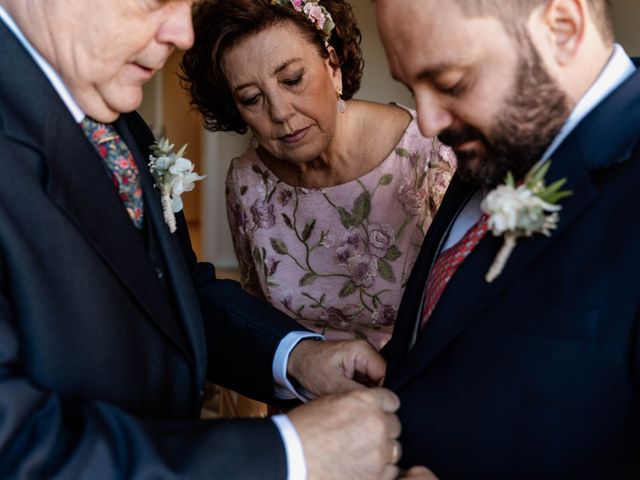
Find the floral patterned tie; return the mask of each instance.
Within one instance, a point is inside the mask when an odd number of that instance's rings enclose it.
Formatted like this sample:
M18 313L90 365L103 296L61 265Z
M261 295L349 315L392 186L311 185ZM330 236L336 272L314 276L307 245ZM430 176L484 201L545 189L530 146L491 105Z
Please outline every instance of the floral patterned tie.
M484 213L475 225L474 224L456 244L442 252L438 257L433 266L428 278L423 305L421 328L424 328L448 282L459 266L485 235L487 232L487 222L488 216Z
M118 192L128 214L136 227L141 229L143 225L143 204L142 191L138 169L133 157L127 146L117 133L112 125L100 123L86 116L80 124L86 135L96 148L103 159L111 174L114 185Z

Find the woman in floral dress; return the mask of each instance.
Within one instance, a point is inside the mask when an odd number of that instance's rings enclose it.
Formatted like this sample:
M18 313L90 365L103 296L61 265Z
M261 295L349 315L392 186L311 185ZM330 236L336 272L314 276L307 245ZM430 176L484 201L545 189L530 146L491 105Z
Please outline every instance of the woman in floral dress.
M252 147L231 162L226 185L228 216L245 289L265 299L310 329L324 334L329 339L361 337L380 349L390 337L402 293L426 231L444 195L456 164L452 151L437 140L421 137L413 111L402 107L351 99L360 84L362 65L359 30L349 4L340 0L305 1L301 0L236 0L205 2L195 13L196 44L182 62L192 97L209 129L253 133Z

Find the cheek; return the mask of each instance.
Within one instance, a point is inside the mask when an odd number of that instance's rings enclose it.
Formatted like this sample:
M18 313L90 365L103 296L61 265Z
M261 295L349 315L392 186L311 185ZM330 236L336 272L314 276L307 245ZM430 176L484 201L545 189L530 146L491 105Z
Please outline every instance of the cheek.
M242 110L238 110L241 112L241 116L247 125L253 136L257 138L261 143L271 140L273 125L268 118L266 113L242 113Z
M319 129L323 132L332 133L335 128L337 113L337 95L333 88L333 84L329 82L328 84L319 85L314 88L310 88L300 100L299 111L306 116L312 118L317 124Z

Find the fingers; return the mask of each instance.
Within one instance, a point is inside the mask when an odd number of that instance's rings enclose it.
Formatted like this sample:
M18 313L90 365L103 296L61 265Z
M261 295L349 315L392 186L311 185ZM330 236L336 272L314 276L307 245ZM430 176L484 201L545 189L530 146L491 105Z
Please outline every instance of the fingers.
M356 390L365 390L368 388L361 383L344 377L340 377L335 379L332 386L333 392L338 394L343 393L347 393Z
M373 388L362 392L363 397L366 394L365 398L376 406L382 409L386 413L394 413L400 408L400 401L396 394L389 390L384 388Z
M389 464L395 464L400 460L402 453L402 448L400 442L396 440L392 440L391 439L390 444L391 451Z
M401 422L395 414L389 413L385 415L386 428L389 435L389 438L393 439L397 439L400 435L402 429Z
M382 479L385 480L394 480L399 477L398 476L400 470L397 466L393 465L387 465L384 470L383 472Z
M438 480L435 476L430 470L425 467L421 466L417 466L410 469L410 470L400 475L400 480L408 479L421 480Z

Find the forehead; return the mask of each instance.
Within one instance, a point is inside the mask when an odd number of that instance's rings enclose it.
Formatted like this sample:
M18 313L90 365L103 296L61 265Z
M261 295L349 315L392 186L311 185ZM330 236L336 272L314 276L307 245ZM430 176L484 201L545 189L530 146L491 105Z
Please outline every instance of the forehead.
M512 40L499 20L493 17L466 17L455 1L448 0L443 2L436 0L376 0L376 11L379 31L389 62L392 74L400 80L408 82L425 72L434 73L447 67L460 66L492 57L510 57L509 50L513 49Z
M262 77L277 74L280 68L294 60L306 63L322 60L315 45L308 41L298 28L287 21L264 29L257 33L247 37L227 51L223 58L223 69L229 81L234 84L252 80L252 77L258 76Z

